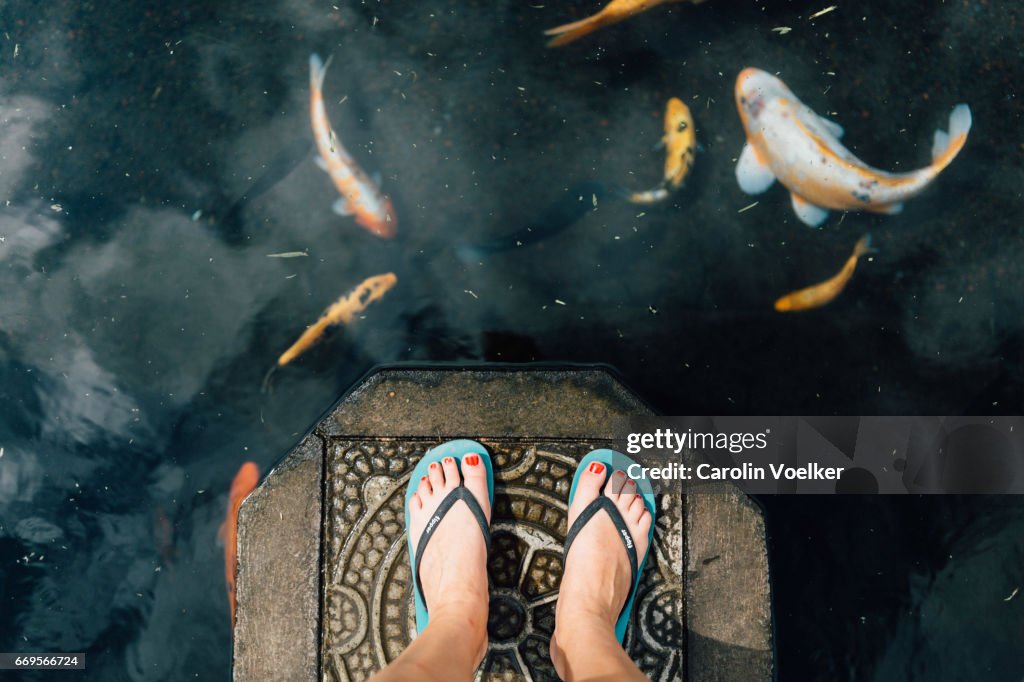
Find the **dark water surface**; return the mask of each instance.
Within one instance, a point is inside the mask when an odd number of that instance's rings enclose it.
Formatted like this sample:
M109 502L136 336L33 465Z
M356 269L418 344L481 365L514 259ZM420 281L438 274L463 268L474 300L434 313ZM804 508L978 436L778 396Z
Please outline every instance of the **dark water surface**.
M242 2L2 2L0 21L0 651L88 651L88 680L225 679L230 667L229 622L218 533L232 476L245 459L269 467L351 383L376 363L403 361L565 361L610 363L661 412L673 414L1021 414L1024 395L1024 124L1024 6L1012 0L848 3L813 21L807 17L828 3L719 0L660 8L560 50L544 50L541 30L593 12L600 2L444 2L249 0ZM780 498L768 500L780 679L877 680L1024 679L1024 543L1024 503L1019 498ZM957 102L970 103L975 125L960 157L899 216L835 213L820 231L799 224L779 186L753 200L737 188L732 169L744 140L732 95L735 76L746 65L778 73L804 102L846 127L845 143L866 162L893 171L927 164L933 135ZM329 210L338 193L314 164L308 109L308 58L334 55L324 88L330 117L339 136L368 172L379 171L399 213L399 236L385 243ZM690 104L703 150L685 189L663 205L638 209L608 188L647 189L661 176L661 114L671 95ZM268 394L260 383L278 356L329 303L371 274L395 271L399 284L364 317L273 376ZM865 231L879 248L835 303L817 312L780 317L770 307L777 296L833 274ZM302 250L309 257L279 260L266 254Z

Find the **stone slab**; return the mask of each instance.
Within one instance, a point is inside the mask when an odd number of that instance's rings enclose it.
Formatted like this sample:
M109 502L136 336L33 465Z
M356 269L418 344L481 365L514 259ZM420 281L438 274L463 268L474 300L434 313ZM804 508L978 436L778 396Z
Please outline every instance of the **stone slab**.
M246 499L240 508L238 526L238 565L236 581L237 610L233 652L233 679L237 682L276 680L313 681L318 678L320 637L320 572L322 501L322 470L324 443L317 435L309 435L282 461Z
M494 543L488 567L492 586L490 648L477 680L556 680L546 655L560 576L568 491L577 462L592 448L612 446L615 418L652 411L603 368L516 368L429 369L395 368L375 372L339 402L285 461L246 503L240 516L239 618L236 629L235 672L239 679L363 680L399 654L414 632L401 500L410 472L427 448L454 437L472 437L486 445L495 463ZM764 529L759 509L733 488L720 495L684 498L677 494L659 494L658 531L626 642L631 655L654 680L771 680L771 620Z

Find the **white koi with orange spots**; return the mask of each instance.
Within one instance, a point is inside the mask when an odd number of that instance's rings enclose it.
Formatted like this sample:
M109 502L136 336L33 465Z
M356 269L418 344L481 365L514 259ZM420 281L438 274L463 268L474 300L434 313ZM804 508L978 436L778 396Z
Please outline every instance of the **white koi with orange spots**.
M341 196L334 204L333 211L340 215L353 215L357 223L374 234L383 238L394 237L397 227L397 221L391 201L359 167L341 144L328 119L322 94L322 88L327 66L316 54L311 54L310 60L311 114L313 131L319 155L316 162L331 178Z
M781 80L759 69L747 68L740 73L735 86L736 101L747 139L736 168L736 176L742 190L749 194L761 194L777 179L790 191L794 210L802 222L813 227L820 226L827 219L829 209L848 211L864 210L877 213L894 214L901 211L903 202L923 191L956 156L964 145L972 122L970 108L965 104L957 104L950 115L948 131L936 130L932 150L932 164L909 173L890 173L873 168L857 158L839 142L844 130L837 124L816 114L799 100Z

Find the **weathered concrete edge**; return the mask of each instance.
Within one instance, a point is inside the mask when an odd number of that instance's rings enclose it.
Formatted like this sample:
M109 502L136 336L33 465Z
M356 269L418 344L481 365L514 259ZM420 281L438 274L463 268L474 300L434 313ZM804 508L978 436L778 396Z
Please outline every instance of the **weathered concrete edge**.
M315 434L310 434L289 452L241 506L238 523L237 620L234 633L233 678L238 681L289 680L316 682L319 678L321 589L322 479L325 442ZM281 504L281 500L290 500L291 504Z
M337 402L317 429L325 437L413 437L434 436L440 439L470 434L480 437L528 437L607 440L613 438L615 419L624 415L651 415L654 411L628 388L612 368L601 366L528 366L411 368L402 366L381 367L368 374L360 384ZM564 410L565 404L580 405L580 411ZM524 399L512 403L508 401L508 392Z
M723 484L716 489L706 488L706 492L688 494L686 498L686 569L685 580L687 635L687 679L712 682L769 681L774 680L774 631L770 576L763 511L754 501L731 484Z

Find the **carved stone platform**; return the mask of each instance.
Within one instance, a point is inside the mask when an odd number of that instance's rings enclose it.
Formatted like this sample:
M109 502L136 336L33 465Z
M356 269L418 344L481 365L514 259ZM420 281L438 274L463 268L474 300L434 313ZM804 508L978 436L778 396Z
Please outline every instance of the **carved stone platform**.
M235 680L365 680L400 653L415 633L402 503L410 473L428 448L455 437L475 438L488 448L495 467L495 493L489 573L491 588L488 653L477 674L477 680L557 680L547 654L560 580L568 494L577 463L590 449L612 446L614 418L651 411L602 369L515 369L384 369L372 375L339 402L241 507L239 530L238 613L235 635ZM648 561L625 645L631 656L653 680L770 680L772 671L771 620L763 522L758 509L743 495L727 491L714 495L659 494L655 547Z

